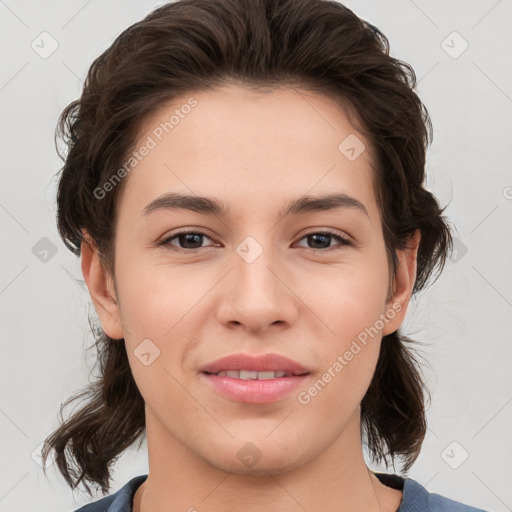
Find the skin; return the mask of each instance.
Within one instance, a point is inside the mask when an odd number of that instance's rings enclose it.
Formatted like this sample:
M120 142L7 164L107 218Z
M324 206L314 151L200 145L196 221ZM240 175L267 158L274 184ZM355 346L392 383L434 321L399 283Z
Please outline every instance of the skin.
M416 275L416 256L420 235L417 231L408 248L397 252L400 263L395 277L390 276L377 201L373 189L372 157L364 138L351 126L341 105L321 95L284 87L263 95L233 83L193 95L198 104L129 174L120 198L116 237L115 279L102 265L92 239L82 245L82 271L104 331L113 339L125 339L131 370L145 402L149 476L134 497L134 511L148 512L196 510L252 512L271 509L282 511L395 511L403 494L380 483L365 464L360 435L360 403L369 386L376 366L382 336L395 331L403 322ZM300 362L313 373L301 389L272 404L242 404L223 397L206 385L198 370L202 365L238 351L253 354L278 353ZM355 357L306 405L297 401L298 392L309 388L348 348L360 333L396 304L402 307ZM158 211L144 217L144 206L166 191L218 198L231 207L227 218L181 210ZM363 203L368 215L353 207L281 217L277 214L294 198L342 191ZM161 107L145 120L140 143L192 95L185 96ZM356 134L368 149L351 162L337 148L348 134ZM247 236L253 236L264 252L249 264L235 250ZM144 339L149 339L160 349L160 356L146 367L134 353ZM199 242L174 238L165 248L155 244L183 228L207 233ZM250 468L236 454L250 441L262 457ZM354 243L341 246L335 238L316 239L306 236L331 228ZM171 247L196 250L192 255L173 251Z

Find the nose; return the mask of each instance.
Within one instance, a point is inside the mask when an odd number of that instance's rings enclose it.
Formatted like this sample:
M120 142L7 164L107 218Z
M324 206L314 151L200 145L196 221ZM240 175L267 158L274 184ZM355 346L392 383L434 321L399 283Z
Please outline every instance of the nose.
M264 247L253 240L249 239L247 245L241 244L229 262L233 264L231 270L222 282L221 291L221 302L218 312L219 321L227 327L232 328L244 329L254 334L277 328L282 329L289 328L298 318L299 299L293 290L293 280L283 261L278 261L275 251Z

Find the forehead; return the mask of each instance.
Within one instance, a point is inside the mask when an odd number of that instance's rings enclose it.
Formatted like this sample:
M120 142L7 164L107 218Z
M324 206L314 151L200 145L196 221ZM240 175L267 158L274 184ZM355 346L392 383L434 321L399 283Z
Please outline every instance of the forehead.
M276 211L282 211L282 203L307 194L342 192L355 196L371 210L374 204L372 159L370 149L363 136L350 124L343 105L326 96L298 89L282 88L266 93L255 92L242 86L230 85L196 93L185 94L161 106L144 120L135 149L139 153L137 162L127 175L121 203L129 203L131 211L140 213L149 202L162 193L175 192L222 198L223 202L236 205L231 210L237 213L237 207L256 213L267 203L276 204Z

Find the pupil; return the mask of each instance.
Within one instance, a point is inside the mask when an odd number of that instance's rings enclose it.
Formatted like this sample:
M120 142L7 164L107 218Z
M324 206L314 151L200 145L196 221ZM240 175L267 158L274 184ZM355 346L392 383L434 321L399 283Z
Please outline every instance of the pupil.
M180 244L183 244L183 242L186 246L188 242L192 237L196 239L197 245L199 247L201 247L201 236L203 235L188 233L190 234L183 234L179 236ZM192 247L187 247L184 248L196 248L196 246Z
M325 239L330 239L330 235L320 234L313 234L315 235L311 235L308 237L314 239L318 237ZM314 240L313 244L318 243L316 242L318 241ZM327 241L327 246L328 248L329 244ZM318 247L313 247L316 248Z

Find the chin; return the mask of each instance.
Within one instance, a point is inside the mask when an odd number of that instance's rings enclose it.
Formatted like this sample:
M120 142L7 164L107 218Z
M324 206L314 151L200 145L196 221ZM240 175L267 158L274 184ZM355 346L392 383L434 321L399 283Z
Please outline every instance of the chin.
M289 460L281 454L275 454L275 456L263 456L253 465L248 464L235 458L225 458L210 460L208 462L215 467L225 472L239 475L252 476L268 476L269 474L276 475L286 473L295 469L301 465L297 460Z
M296 441L283 444L283 440L275 440L271 442L267 439L256 439L252 441L239 441L239 439L231 439L227 445L217 446L215 450L210 449L207 455L203 454L203 458L208 464L225 472L242 475L264 476L270 474L280 474L289 472L299 467L314 457L309 446L307 453L303 442Z

